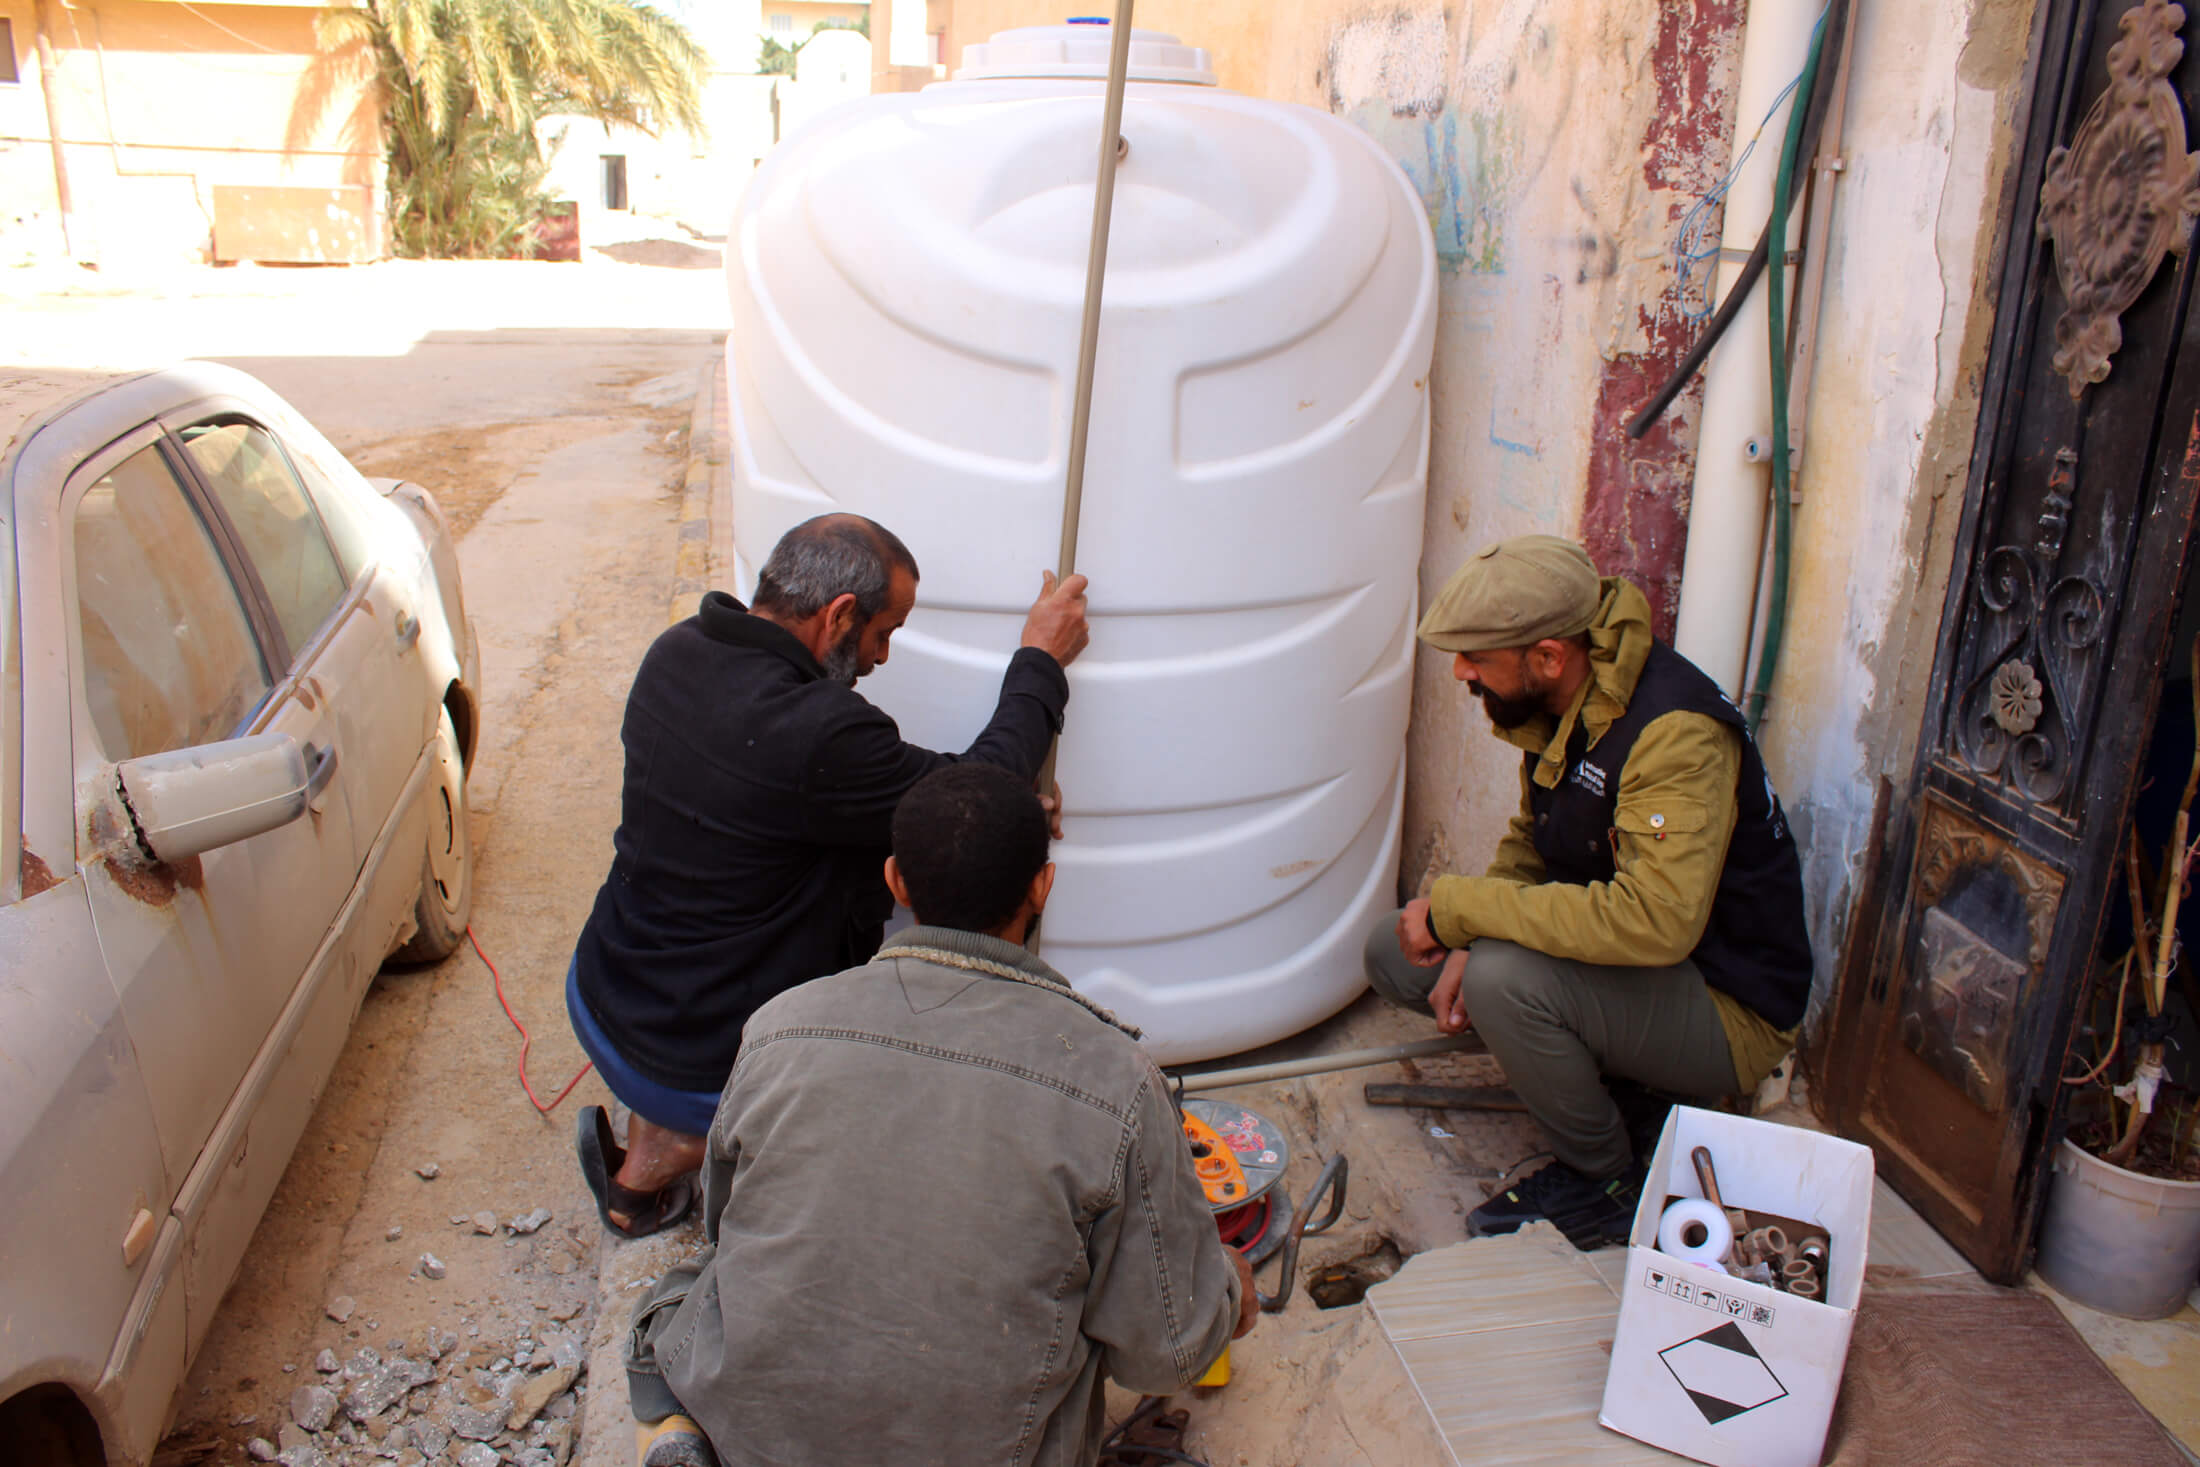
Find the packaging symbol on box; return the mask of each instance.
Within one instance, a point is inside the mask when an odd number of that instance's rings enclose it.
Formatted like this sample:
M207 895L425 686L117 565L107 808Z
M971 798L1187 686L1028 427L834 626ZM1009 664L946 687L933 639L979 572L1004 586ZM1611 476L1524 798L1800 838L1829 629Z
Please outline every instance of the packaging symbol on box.
M1689 1107L1673 1109L1650 1164L1630 1236L1629 1265L1599 1419L1606 1427L1717 1467L1816 1467L1840 1383L1867 1259L1874 1163L1869 1149L1835 1137ZM1676 1259L1657 1248L1658 1225L1669 1200L1703 1196L1690 1156L1697 1146L1712 1152L1725 1206L1815 1223L1828 1237L1825 1298L1810 1299Z

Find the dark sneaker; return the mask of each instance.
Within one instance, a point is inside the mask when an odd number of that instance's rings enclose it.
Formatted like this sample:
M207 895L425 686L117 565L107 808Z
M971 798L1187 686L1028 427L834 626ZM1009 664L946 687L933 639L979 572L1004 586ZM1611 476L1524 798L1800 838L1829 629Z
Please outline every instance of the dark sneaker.
M1488 1200L1468 1214L1466 1229L1469 1238L1512 1233L1531 1221L1546 1220L1556 1225L1576 1248L1586 1252L1627 1238L1639 1197L1639 1182L1633 1174L1604 1181L1593 1179L1556 1160L1516 1182L1512 1188Z

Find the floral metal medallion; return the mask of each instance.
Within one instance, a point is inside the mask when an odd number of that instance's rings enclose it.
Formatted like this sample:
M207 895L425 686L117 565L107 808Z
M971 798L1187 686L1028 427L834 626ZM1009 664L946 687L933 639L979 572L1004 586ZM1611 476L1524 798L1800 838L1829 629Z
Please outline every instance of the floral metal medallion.
M2056 326L2053 365L2066 379L2074 399L2109 375L2111 357L2123 342L2119 318L2148 285L2166 253L2182 254L2200 211L2200 153L2187 154L2185 122L2177 92L2166 79L2183 54L2184 7L2165 0L2144 0L2121 16L2122 37L2107 54L2111 83L2093 105L2070 144L2051 153L2036 227L2041 238L2052 238L2066 309Z
M2037 723L2043 707L2043 687L2033 668L2025 661L2012 659L1996 669L1991 682L1991 715L1995 723L2008 734L2018 736L2029 733Z

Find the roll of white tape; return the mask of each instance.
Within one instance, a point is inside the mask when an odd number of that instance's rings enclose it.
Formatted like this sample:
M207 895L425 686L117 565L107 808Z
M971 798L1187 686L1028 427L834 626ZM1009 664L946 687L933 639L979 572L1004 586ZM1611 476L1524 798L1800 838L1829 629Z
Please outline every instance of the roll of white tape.
M1720 1208L1705 1199L1683 1198L1669 1205L1661 1217L1658 1232L1659 1249L1672 1257L1689 1263L1711 1263L1721 1261L1731 1249L1733 1238L1731 1223Z

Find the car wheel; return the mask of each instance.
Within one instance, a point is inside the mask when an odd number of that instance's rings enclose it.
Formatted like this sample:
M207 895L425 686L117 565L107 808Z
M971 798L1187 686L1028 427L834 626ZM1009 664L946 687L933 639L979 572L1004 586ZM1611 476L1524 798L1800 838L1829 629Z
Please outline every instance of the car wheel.
M424 964L438 962L451 954L464 939L470 916L473 857L469 833L465 770L451 713L446 707L440 714L436 752L437 764L427 796L429 824L421 883L415 904L415 934L391 954L391 962Z

